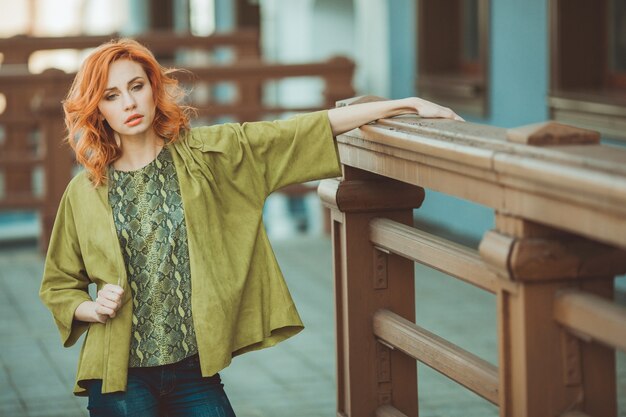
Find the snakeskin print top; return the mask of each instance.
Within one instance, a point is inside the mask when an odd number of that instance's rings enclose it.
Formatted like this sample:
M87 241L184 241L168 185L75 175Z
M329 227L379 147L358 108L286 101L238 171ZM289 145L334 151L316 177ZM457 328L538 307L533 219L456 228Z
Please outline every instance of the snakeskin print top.
M165 146L154 161L140 169L126 172L109 168L109 199L132 293L133 307L129 367L147 367L175 363L198 352L192 319L191 300L191 282L185 218L177 175L169 149Z

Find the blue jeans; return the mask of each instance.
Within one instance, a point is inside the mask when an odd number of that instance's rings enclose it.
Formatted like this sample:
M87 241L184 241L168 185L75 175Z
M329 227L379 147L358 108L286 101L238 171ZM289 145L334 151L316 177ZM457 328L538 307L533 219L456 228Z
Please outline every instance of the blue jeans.
M236 416L224 391L219 374L209 377L202 377L200 369L198 355L193 356L174 364L154 367L138 368L129 368L127 387L127 391L105 394L101 394L102 380L92 380L88 387L89 395L88 409L91 417L229 417Z

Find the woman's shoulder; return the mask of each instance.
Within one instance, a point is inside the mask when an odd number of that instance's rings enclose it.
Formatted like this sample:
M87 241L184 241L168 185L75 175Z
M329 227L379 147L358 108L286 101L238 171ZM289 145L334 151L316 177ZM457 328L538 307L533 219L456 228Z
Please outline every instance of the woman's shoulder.
M90 180L87 170L83 169L71 179L66 188L65 194L69 197L84 197L90 193L95 193L97 189Z

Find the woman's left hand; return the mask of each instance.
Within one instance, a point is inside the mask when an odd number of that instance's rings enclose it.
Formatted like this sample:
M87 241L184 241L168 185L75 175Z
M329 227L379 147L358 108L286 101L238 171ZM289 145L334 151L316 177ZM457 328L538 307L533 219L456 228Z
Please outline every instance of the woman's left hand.
M411 97L406 100L411 102L416 111L419 116L427 118L446 118L461 121L465 120L462 118L449 108L445 107L429 101L416 97Z
M450 109L429 101L416 97L403 98L405 99L376 101L359 104L355 104L331 109L328 111L328 115L332 131L334 136L338 135L375 120L385 118L406 114L416 114L422 117L429 118L445 118L463 122L465 120Z

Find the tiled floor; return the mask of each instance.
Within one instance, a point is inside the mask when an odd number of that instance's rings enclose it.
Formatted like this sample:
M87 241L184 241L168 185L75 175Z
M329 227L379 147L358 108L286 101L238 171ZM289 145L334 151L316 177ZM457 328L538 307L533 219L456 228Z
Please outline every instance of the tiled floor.
M276 253L306 327L300 335L273 348L236 357L231 366L222 372L227 392L239 417L323 417L335 416L335 359L330 242L323 238L298 238L274 242ZM0 255L0 417L57 417L87 416L85 400L71 396L78 347L63 350L49 314L38 300L37 294L43 263L42 258L32 249L10 250L4 249ZM417 320L420 325L495 363L496 359L495 300L493 296L437 272L416 266ZM485 417L499 415L495 407L428 368L420 365L419 376L420 416L425 417ZM626 355L620 352L618 369L620 385L621 415L626 416Z

